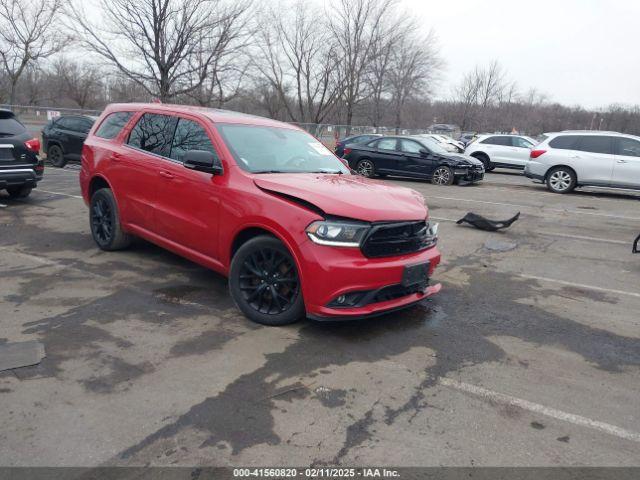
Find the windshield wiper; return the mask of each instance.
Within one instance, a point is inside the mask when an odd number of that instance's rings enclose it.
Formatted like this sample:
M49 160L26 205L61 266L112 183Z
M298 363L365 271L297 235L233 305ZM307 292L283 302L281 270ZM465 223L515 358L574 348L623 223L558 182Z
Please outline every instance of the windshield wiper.
M336 174L341 175L344 173L343 172L339 170L329 169L324 169L315 171L307 172L304 173L321 174Z
M258 174L262 174L281 173L294 173L296 172L291 172L279 170L260 170L256 171L252 171L251 173Z

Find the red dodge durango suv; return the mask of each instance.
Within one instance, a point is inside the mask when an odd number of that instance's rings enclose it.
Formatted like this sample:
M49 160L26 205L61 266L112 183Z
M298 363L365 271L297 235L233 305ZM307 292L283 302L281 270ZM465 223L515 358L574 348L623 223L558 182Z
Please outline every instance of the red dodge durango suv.
M222 110L159 104L110 104L92 128L82 150L80 181L84 200L89 207L91 232L97 245L104 250L124 249L136 235L228 277L231 296L247 318L266 325L284 325L306 317L323 320L367 317L407 307L441 290L439 284L429 285L429 278L440 261L437 244L437 227L430 224L423 197L416 191L366 179L353 174L337 157L311 135L294 126L264 118Z

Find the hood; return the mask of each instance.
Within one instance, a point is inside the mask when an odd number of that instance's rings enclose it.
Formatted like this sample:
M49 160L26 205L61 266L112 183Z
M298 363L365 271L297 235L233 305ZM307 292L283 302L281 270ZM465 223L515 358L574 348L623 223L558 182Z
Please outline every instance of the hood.
M458 154L460 155L450 155L446 158L457 161L457 162L471 164L477 166L482 166L483 164L481 161L472 156L463 154Z
M321 209L325 214L372 222L384 221L423 220L427 214L423 196L411 189L387 184L355 175L317 174L300 173L286 174L261 174L254 177L254 182L259 188L270 192L300 199Z

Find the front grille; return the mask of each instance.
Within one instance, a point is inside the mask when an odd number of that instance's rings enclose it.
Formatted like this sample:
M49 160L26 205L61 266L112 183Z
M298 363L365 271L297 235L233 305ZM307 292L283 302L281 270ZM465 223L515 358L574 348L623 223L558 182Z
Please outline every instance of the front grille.
M363 254L369 258L394 256L417 252L431 246L428 234L428 225L426 221L417 221L413 222L391 223L374 225L370 232L363 242L362 249Z
M427 285L426 279L423 284L418 284L406 287L400 284L390 286L382 289L377 292L372 302L373 303L383 302L393 300L407 296L416 293L424 292Z

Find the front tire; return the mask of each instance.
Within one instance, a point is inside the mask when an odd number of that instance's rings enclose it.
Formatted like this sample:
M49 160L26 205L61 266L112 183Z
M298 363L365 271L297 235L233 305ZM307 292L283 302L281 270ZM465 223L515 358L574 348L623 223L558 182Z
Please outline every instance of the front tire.
M90 206L90 225L93 238L100 249L107 251L114 251L127 248L131 242L131 236L125 232L122 228L116 202L111 190L107 188L103 188L96 191L91 199Z
M20 186L16 187L10 187L6 189L11 199L18 199L27 198L30 194L32 190L32 187L24 186Z
M475 158L479 160L483 163L485 171L487 172L491 172L495 169L495 165L490 161L489 157L485 154L478 154L476 155L471 155Z
M54 167L62 168L66 165L67 161L64 156L63 150L60 146L56 145L50 145L47 151L47 159Z
M554 167L549 173L546 180L547 186L550 191L554 193L564 194L569 193L574 190L577 184L577 178L575 172L571 169L567 167Z
M453 172L449 167L445 166L440 166L435 169L431 180L432 184L437 185L444 185L448 186L453 184L455 179Z
M236 304L246 317L257 323L270 326L281 326L297 322L304 317L305 311L300 280L295 262L287 248L276 238L266 235L262 235L249 240L241 246L232 259L229 277L229 287L231 295Z
M370 159L363 159L358 162L356 169L357 173L367 178L371 178L375 176L375 167L373 163Z

